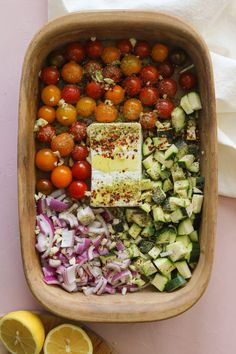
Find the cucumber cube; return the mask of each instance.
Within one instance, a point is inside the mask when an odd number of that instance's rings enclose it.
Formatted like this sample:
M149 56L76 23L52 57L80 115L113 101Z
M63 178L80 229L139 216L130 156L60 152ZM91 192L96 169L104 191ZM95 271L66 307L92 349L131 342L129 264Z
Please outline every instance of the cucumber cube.
M155 286L160 292L164 291L166 285L168 281L168 278L167 277L162 275L158 273L157 273L151 282L151 284Z

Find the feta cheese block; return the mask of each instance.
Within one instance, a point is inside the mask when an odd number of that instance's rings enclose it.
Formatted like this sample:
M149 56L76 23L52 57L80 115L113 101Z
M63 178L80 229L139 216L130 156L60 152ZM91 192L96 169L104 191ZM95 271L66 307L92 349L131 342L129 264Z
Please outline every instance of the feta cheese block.
M127 207L140 205L141 191L140 183L142 176L142 155L141 151L142 143L142 131L140 123L94 123L89 126L88 132L90 148L92 172L91 185L91 205L95 207L114 207L118 206Z

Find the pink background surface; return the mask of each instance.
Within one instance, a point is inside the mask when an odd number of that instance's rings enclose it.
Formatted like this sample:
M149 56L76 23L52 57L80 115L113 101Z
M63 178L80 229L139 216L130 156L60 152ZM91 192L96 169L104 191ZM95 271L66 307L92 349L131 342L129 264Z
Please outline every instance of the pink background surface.
M219 200L218 222L215 261L212 276L208 289L198 303L186 313L175 318L160 322L144 324L89 324L92 328L114 345L118 352L122 354L140 354L144 353L153 354L181 354L185 353L194 354L236 354L235 324L236 316L235 296L236 284L235 280L236 258L236 199L220 198ZM21 261L19 239L17 207L17 186L16 181L18 98L22 61L28 44L34 34L47 20L47 0L1 0L0 23L1 55L0 76L1 80L0 89L0 120L1 124L0 135L0 180L1 192L0 215L1 221L0 244L0 314L17 309L40 309L40 306L32 296L25 281Z

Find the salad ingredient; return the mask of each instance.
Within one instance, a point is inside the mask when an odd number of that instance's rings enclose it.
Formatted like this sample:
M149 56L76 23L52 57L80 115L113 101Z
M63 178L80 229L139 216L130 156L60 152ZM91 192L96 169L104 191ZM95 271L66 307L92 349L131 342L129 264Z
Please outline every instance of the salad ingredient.
M40 75L40 79L45 83L43 84L50 85L55 85L58 83L60 76L60 74L57 68L52 66L48 66L48 67L43 68Z
M97 100L101 98L104 92L104 90L101 84L97 82L93 81L92 81L86 84L85 91L87 96L93 98L95 100Z
M57 50L53 51L49 56L49 59L50 65L54 66L58 68L60 68L64 65L65 61L65 58L63 53L59 50Z
M169 51L167 46L163 44L157 43L152 48L151 54L152 58L155 62L164 62L166 60Z
M95 75L96 72L101 71L102 67L102 66L98 61L94 60L89 60L84 66L85 73L91 78L91 77Z
M89 152L87 147L83 145L75 145L72 151L71 155L74 161L78 161L78 160L82 161L87 159L86 158L88 157Z
M156 104L159 97L159 93L157 88L156 87L148 86L143 88L142 88L139 95L139 98L142 104L146 106L152 106Z
M36 153L35 162L36 165L40 170L45 171L49 171L53 170L56 166L58 160L51 149L49 149L45 148L40 150Z
M179 81L180 86L185 90L189 90L195 87L197 83L197 79L195 75L191 72L182 72L184 73L180 74Z
M160 99L156 105L156 108L158 116L159 117L163 119L169 119L173 110L174 110L175 106L173 102L171 100L167 99Z
M113 86L113 87L106 91L105 96L106 100L107 99L114 103L113 104L117 105L124 101L125 97L125 92L124 90L121 86L117 85Z
M37 191L46 195L47 195L51 194L53 190L53 186L50 180L44 178L39 180L36 183L36 189Z
M144 67L143 67L141 71L140 76L143 82L146 84L152 85L157 83L159 77L159 73L156 67L152 65L148 65Z
M141 103L138 99L132 98L127 100L126 100L123 107L123 113L125 118L131 121L136 120L139 118L140 114L143 110L142 104Z
M117 47L123 55L132 52L132 50L133 48L131 43L130 40L126 39L124 39L117 42Z
M153 129L155 127L157 120L157 116L154 112L150 111L151 112L144 112L140 117L140 124L141 124L143 129Z
M43 88L41 94L41 98L44 104L48 106L56 106L59 102L61 98L61 92L59 88L57 86L53 85L48 85Z
M74 147L74 141L72 137L69 133L62 133L54 137L54 138L51 143L51 147L52 151L56 152L58 151L61 157L64 157L69 155L72 151Z
M73 181L69 186L68 190L69 194L72 198L77 199L79 200L84 198L85 196L86 191L88 190L87 185L84 181Z
M45 120L49 123L53 123L56 117L56 112L54 108L53 107L44 105L40 107L37 113L38 118L40 119L40 118Z
M163 97L163 95L167 95L169 97L174 97L177 91L177 84L175 80L171 79L164 79L162 80L161 80L158 87L159 92Z
M84 59L85 55L85 51L83 46L78 42L72 42L67 45L65 49L65 56L68 61L71 61L80 62Z
M80 91L79 87L75 85L69 84L64 86L61 92L61 96L63 100L64 99L66 103L73 104L74 104L79 100L80 96Z
M72 174L75 179L84 180L90 177L91 175L91 168L90 164L86 161L79 161L75 163L74 164L72 167Z
M172 50L170 54L170 59L171 63L177 66L181 66L184 65L187 59L187 55L185 51L181 48L176 48Z
M80 142L86 138L87 132L87 127L85 123L77 121L70 127L70 133L73 137L75 141Z
M55 167L51 174L51 180L54 186L58 188L65 188L71 183L72 179L72 174L71 170L68 166L62 165L63 166L59 166Z
M141 90L142 84L141 79L133 75L131 76L126 78L123 82L123 86L128 96L132 97L138 95Z
M55 128L50 124L47 124L47 125L39 127L39 129L37 133L37 138L40 142L45 143L50 143L53 137L55 136L56 132Z
M71 61L67 63L62 67L61 75L64 81L69 82L67 83L74 84L78 83L82 80L83 74L83 70L81 66L75 62Z
M96 39L95 40L91 40L87 41L85 46L86 54L89 58L94 59L98 59L101 55L103 50L103 46L102 42Z
M124 75L127 76L131 76L132 74L136 74L140 72L141 71L142 65L141 61L137 56L130 54L126 55L125 55L121 61L121 69Z
M145 41L137 41L137 42L134 47L134 51L135 55L136 55L140 58L144 58L149 57L149 56L151 52L151 47L149 43Z
M158 69L160 74L163 78L167 78L171 77L174 73L174 67L170 62L166 61L163 62L159 64Z
M80 98L76 105L77 112L80 116L84 117L88 117L92 115L94 112L96 107L96 103L94 99L89 97L88 97L85 96Z
M111 65L113 64L105 66L102 70L102 75L104 79L104 82L107 78L108 79L112 80L112 82L117 83L121 81L122 75L121 69L117 66L115 65Z
M108 64L112 64L114 62L119 60L120 58L120 51L117 47L109 46L107 48L106 46L103 50L101 57L104 62L104 63Z
M98 122L112 122L116 120L118 116L118 112L115 106L114 105L110 105L103 102L102 102L100 103L99 103L95 110L95 117Z
M59 123L64 126L69 126L73 124L76 120L77 116L77 112L75 107L72 105L67 103L62 105L61 105L57 108L56 113L56 118Z

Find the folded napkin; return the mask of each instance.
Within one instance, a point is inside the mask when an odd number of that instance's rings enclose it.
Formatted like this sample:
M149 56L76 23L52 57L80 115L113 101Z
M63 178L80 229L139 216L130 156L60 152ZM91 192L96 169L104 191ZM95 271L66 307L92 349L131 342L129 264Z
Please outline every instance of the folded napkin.
M228 0L164 0L133 0L125 1L103 0L94 0L90 2L81 0L48 0L48 9L49 19L68 13L76 11L111 9L131 9L154 10L164 11L176 15L192 23L195 28L201 33L210 48L213 65L216 92L218 128L219 156L219 194L231 197L236 197L236 188L234 184L236 180L236 48L235 44L236 32L236 2Z

